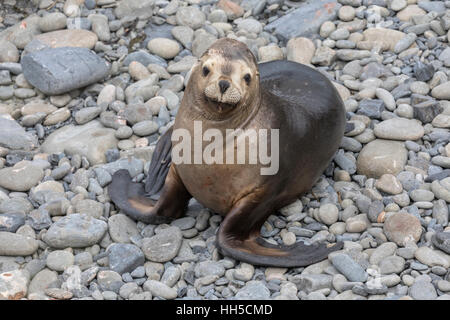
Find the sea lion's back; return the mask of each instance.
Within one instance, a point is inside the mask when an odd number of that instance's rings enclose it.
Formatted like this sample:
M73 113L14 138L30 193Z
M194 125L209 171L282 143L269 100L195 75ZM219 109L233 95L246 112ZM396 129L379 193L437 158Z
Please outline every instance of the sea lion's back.
M345 109L342 101L336 89L329 79L318 71L308 66L295 62L283 60L278 60L259 64L260 79L262 90L268 90L273 94L289 103L293 107L299 107L310 109L309 112L317 112L321 114L335 113L335 117L339 114L343 114Z
M265 115L271 115L268 117L276 120L272 122L274 128L280 128L280 155L280 175L284 172L289 178L293 192L303 192L309 189L329 163L340 144L344 132L346 120L345 115L345 106L335 87L328 78L316 70L305 65L293 62L280 60L261 64L259 66L261 88L265 103ZM297 168L292 175L292 167Z

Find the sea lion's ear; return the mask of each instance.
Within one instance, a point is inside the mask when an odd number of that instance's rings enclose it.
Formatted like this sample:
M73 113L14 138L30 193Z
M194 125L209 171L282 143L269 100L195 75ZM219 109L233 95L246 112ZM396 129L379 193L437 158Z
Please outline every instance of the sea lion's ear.
M201 61L199 60L191 67L190 72L192 73L197 67L201 65Z
M214 49L210 48L206 50L200 57L200 59L203 59L204 57L212 55L215 51Z

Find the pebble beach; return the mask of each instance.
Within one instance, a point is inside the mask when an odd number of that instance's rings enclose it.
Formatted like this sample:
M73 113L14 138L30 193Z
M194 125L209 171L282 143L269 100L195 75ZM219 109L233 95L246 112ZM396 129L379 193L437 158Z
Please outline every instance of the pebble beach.
M222 300L450 300L450 1L406 0L85 0L2 0L0 4L0 300ZM108 186L116 170L127 169L135 182L144 182L157 140L173 125L192 67L213 42L225 36L245 42L260 63L284 59L305 64L323 73L333 83L345 104L347 125L339 150L312 190L288 206L272 214L261 229L262 237L273 244L344 242L344 249L331 253L326 260L302 268L274 268L254 266L220 255L215 245L215 233L224 218L192 199L184 217L167 224L155 225L134 221L115 208L108 195Z

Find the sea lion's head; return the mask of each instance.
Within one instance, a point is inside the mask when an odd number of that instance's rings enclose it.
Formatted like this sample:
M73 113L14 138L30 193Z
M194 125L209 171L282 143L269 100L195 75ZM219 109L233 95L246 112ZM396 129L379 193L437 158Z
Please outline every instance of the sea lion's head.
M197 88L198 94L203 94L203 104L208 107L211 111L223 114L240 108L249 105L253 100L259 91L259 76L257 64L255 57L245 44L239 41L228 38L223 38L218 40L204 53L199 62L193 71L195 84Z

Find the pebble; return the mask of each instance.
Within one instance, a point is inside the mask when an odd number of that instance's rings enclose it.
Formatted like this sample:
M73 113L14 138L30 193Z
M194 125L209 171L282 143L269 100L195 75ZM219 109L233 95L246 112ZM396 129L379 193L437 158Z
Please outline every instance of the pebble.
M72 292L57 288L46 288L44 292L46 295L52 298L59 300L68 300L72 298L73 297L73 293Z
M0 40L0 62L11 62L15 63L19 61L19 52L15 45L9 41L4 40Z
M394 175L390 174L383 174L377 181L374 186L379 190L394 195L399 194L403 192L403 188L402 185Z
M391 256L384 258L379 264L381 274L390 274L394 273L398 274L404 270L405 264L405 259L401 257L397 256Z
M161 230L159 233L150 238L144 238L142 242L142 250L146 258L151 261L158 262L164 262L169 261L176 257L181 247L182 237L180 229L176 227L171 227Z
M205 261L198 263L195 267L194 271L195 273L195 277L199 278L210 275L215 275L219 277L222 277L225 273L225 269L223 265L217 262L213 261Z
M237 26L239 30L244 30L250 33L252 33L259 34L262 30L263 27L262 26L260 22L252 18L248 18L242 20L237 23Z
M319 212L319 217L322 222L328 225L331 225L338 221L338 215L339 211L335 204L325 204L320 207Z
M405 37L400 40L395 44L394 49L393 51L398 54L399 53L409 48L415 41L417 37L417 35L413 33L408 33Z
M171 224L171 225L177 227L181 230L186 230L190 229L195 226L196 222L196 221L194 218L190 217L185 217L174 220Z
M131 53L127 55L125 59L123 60L123 64L124 66L128 66L132 61L137 61L146 66L153 63L159 65L163 67L167 67L167 63L163 58L153 55L150 54L146 51L142 50L138 50L136 51Z
M341 7L338 12L339 19L342 21L347 21L345 22L352 21L355 17L356 13L354 8L353 7L348 5L345 5Z
M132 78L139 81L147 78L151 75L148 69L138 61L133 61L129 64L128 69L128 71ZM114 97L115 95L115 87L114 89Z
M66 27L67 21L67 17L62 13L58 12L54 12L46 15L39 21L39 26L42 32L48 32L63 29Z
M334 23L330 21L326 21L321 25L320 30L320 36L324 38L327 38L332 32L336 30L336 27Z
M28 256L34 254L38 249L39 245L38 241L32 238L15 233L7 232L0 232L0 256Z
M159 297L164 299L169 300L175 299L178 295L177 290L173 288L171 288L163 283L155 280L147 280L144 284L143 286L144 290L151 292L152 296Z
M191 28L187 26L174 26L176 27L172 28L171 32L174 38L180 42L183 46L187 48L191 47L193 39L194 39L194 30Z
M434 98L444 100L449 100L450 98L450 81L446 82L445 82L436 86L432 89L431 94Z
M43 170L29 161L24 160L17 163L12 167L8 167L0 170L0 187L8 189L12 191L27 191L39 183L44 176Z
M116 96L116 87L113 85L110 84L105 86L104 85L103 89L99 92L97 100L97 105L108 104L112 103L115 100Z
M65 30L61 30L43 33L36 36L34 39L38 41L42 46L42 44L51 48L72 47L78 47L82 48L93 49L98 39L97 35L91 31L79 29L67 29Z
M402 141L411 140L417 140L421 138L424 134L424 130L420 122L416 120L412 120L401 118L394 118L387 120L383 121L376 125L374 129L374 133L377 138L392 140L404 140Z
M75 113L74 118L77 124L81 125L87 123L92 120L94 119L101 113L102 109L99 107L87 107Z
M176 16L176 20L178 24L178 25L187 26L195 30L201 27L204 23L206 19L206 15L196 7L192 6L188 6L186 7L180 7L177 11Z
M46 264L49 269L60 272L65 271L66 269L74 264L74 256L71 252L64 250L57 250L50 252L47 257Z
M408 241L418 242L422 233L422 228L419 219L413 215L408 213L403 212L399 212L391 215L387 218L384 224L383 229L386 236L389 240L395 243L400 246L404 246Z
M388 257L393 255L396 252L397 246L395 243L391 242L387 242L378 246L372 253L369 259L369 262L374 265L378 265L382 260Z
M240 267L241 268L239 268L235 270L233 275L236 280L244 281L246 282L251 280L254 274L254 267L251 265L246 263L242 263Z
M296 37L304 36L304 37L317 34L322 24L326 21L332 21L337 15L337 13L341 5L336 3L335 5L329 7L329 10L323 11L321 15L317 17L317 11L322 9L327 2L326 0L320 0L309 4L308 6L302 8L298 8L268 24L265 26L264 31L273 32L279 39L286 40ZM305 23L298 25L297 21L305 21Z
M402 142L386 140L376 139L364 146L359 155L356 163L358 174L362 174L369 177L378 178L385 174L389 173L394 175L402 171L407 160L407 152Z
M259 61L263 62L267 62L277 60L282 60L284 56L282 51L279 47L274 45L269 45L271 46L266 46L258 48L258 53Z
M418 248L415 252L415 258L420 262L429 266L430 267L437 266L441 266L445 268L449 268L450 264L450 258L447 254L446 258L445 256L440 254L439 251L435 251L428 247L423 246L423 247Z
M450 233L448 232L439 232L432 236L432 242L435 247L439 249L448 254L450 254Z
M76 126L72 125L68 125L60 128L49 135L41 146L42 151L50 154L53 153L65 152L69 155L79 154L86 157L91 165L93 165L106 162L105 151L111 149L117 146L117 140L114 135L115 130L109 128L105 128L100 122L94 120L82 125Z
M57 281L57 272L49 270L50 269L45 268L36 274L31 281L28 287L28 298L29 296L30 298L31 294L37 293L44 294L45 290L49 288L49 286Z
M150 52L159 56L165 59L171 59L175 57L180 51L180 47L176 41L168 39L162 38L155 38L149 41L147 46Z
M161 282L165 284L170 287L173 287L181 277L181 271L179 268L172 266L168 268L167 268L161 278Z
M97 277L97 282L100 288L104 291L111 291L117 293L119 293L120 288L124 285L124 284L121 277L117 272L109 270L103 270L98 272Z
M367 280L368 275L363 268L350 257L346 254L336 254L331 257L331 261L334 267L346 277L349 281L364 282Z
M30 280L30 276L28 272L23 270L12 270L4 273L0 273L0 298L6 300L19 300L27 296L28 289L28 285Z
M109 65L103 60L87 48L63 47L59 48L47 49L28 54L21 60L24 76L29 83L44 93L50 95L58 95L75 89L80 88L103 79L109 73ZM65 76L66 71L72 75L70 79Z
M148 120L144 121L142 121L133 125L132 129L134 133L135 134L139 136L148 136L158 131L159 126L158 125L158 124L152 121Z
M43 239L48 245L54 248L63 248L72 247L74 248L91 246L99 242L107 230L107 224L103 221L91 217L85 214L72 214L58 220L58 221L51 225Z
M120 297L121 297L124 299L128 299L133 294L135 294L139 292L139 286L134 282L129 282L131 283L126 283L120 288L119 293Z
M417 300L433 300L437 298L437 295L436 290L433 285L429 282L425 281L415 281L413 285L411 287L409 291L410 296L414 299Z
M25 214L21 212L16 212L18 213L11 212L13 213L8 213L0 214L0 231L3 231L15 233L20 226L24 225L25 221Z
M134 237L139 236L139 231L135 223L132 219L127 216L123 214L117 214L112 216L108 220L108 225L109 233L113 241L119 243L130 243L130 238Z
M109 25L107 16L106 16L102 14L91 14L88 16L88 20L90 20L91 24L92 31L95 33L100 41L108 42L109 41L111 37Z
M370 221L368 219L366 214L361 214L353 217L349 217L346 221L346 230L347 232L356 233L362 232L367 229L370 225Z
M251 299L258 300L265 300L269 299L270 295L270 291L269 290L264 284L262 281L253 280L246 283L245 286L236 293L235 298L238 300L247 300Z
M130 272L134 270L139 266L144 265L145 259L143 252L137 246L130 244L113 243L108 249L108 257L109 265L110 269L120 274L122 274L126 272Z
M294 38L289 40L286 46L287 54L287 60L293 61L304 64L310 64L315 52L315 46L312 40L302 37Z

